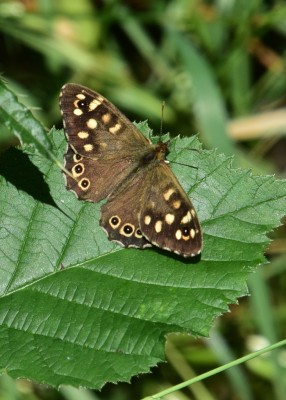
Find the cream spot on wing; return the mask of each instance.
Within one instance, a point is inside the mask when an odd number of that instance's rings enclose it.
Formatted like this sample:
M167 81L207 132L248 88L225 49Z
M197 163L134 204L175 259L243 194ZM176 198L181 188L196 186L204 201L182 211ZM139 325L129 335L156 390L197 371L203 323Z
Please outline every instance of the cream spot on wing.
M121 228L119 232L124 236L129 237L133 235L135 229L134 225L130 224L124 224Z
M110 113L105 113L107 114L102 115L102 117L101 117L104 124L106 124L110 121L111 117Z
M109 132L113 134L117 133L120 129L121 128L121 124L119 123L118 123L112 127L109 128Z
M158 233L160 233L162 229L162 222L163 221L159 220L157 222L156 220L155 227L155 231Z
M188 211L186 215L182 218L181 222L182 224L186 224L191 221L192 217L190 211Z
M168 201L173 193L175 192L175 189L171 188L170 188L168 190L163 193L163 196L166 201Z
M135 237L140 238L144 237L143 236L141 231L138 227L135 232Z
M176 239L179 240L182 238L182 234L181 230L177 230L175 234Z
M79 116L83 114L83 111L81 109L77 108L75 109L74 109L73 113L77 116Z
M93 150L93 145L91 144L85 144L84 146L84 150L87 152L89 152Z
M163 249L165 250L170 251L172 250L168 247L164 246Z
M194 229L191 229L190 231L190 235L193 239L195 237L196 233Z
M188 236L183 236L185 235L182 236L183 240L188 241L190 238L189 234Z
M72 173L73 177L77 178L78 177L84 173L85 167L84 169L84 164L80 163L76 164L72 169Z
M89 179L85 178L81 179L78 183L78 185L82 190L86 191L90 186L90 182Z
M107 147L107 143L103 142L102 142L98 145L103 149L105 149Z
M93 129L95 129L97 126L97 121L94 119L92 118L88 120L86 124L87 124L88 128Z
M194 209L193 210L192 208L191 213L194 218L196 215L196 213Z
M152 247L151 243L147 243L143 245L143 249L144 248Z
M115 215L113 216L109 219L109 223L113 229L114 229L118 228L119 224L120 226L121 220L119 217L120 216Z
M79 133L77 134L80 139L84 139L88 138L89 134L90 133L83 131L79 131L81 132L77 132Z
M76 162L80 161L84 158L78 154L74 154L73 157L73 161Z
M81 94L77 94L76 97L81 100L83 100L87 97L85 95L80 93Z
M96 109L96 108L102 104L102 102L98 99L93 99L89 104L89 111L92 111Z
M146 215L144 218L144 221L145 225L149 225L151 221L151 216L150 215Z
M172 205L174 209L179 209L181 205L181 201L180 200L177 200L173 201Z
M175 216L173 214L169 213L167 215L166 213L165 219L166 223L170 225L174 222L175 218Z

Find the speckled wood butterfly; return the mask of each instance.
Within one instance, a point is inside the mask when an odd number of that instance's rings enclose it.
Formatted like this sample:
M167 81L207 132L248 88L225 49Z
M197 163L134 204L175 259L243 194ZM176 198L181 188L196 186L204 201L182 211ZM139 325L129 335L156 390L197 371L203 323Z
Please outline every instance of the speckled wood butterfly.
M101 95L83 86L69 83L63 86L60 96L60 104L68 147L65 156L65 167L70 173L66 178L67 189L74 191L79 199L96 202L107 198L107 202L101 207L100 224L106 232L109 239L117 242L126 247L144 248L153 245L186 257L191 257L200 253L202 248L202 238L200 226L194 207L165 160L168 144L161 142L153 144L112 104Z

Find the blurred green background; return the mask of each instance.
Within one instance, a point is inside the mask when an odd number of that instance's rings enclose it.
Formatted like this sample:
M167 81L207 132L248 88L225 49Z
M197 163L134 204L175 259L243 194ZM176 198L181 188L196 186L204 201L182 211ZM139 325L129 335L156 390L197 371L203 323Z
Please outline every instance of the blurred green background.
M101 93L120 108L132 120L148 120L155 133L160 131L162 101L166 103L162 129L173 136L198 134L205 148L215 148L228 155L234 155L235 166L251 168L257 174L274 174L283 178L286 168L286 57L286 2L277 0L128 0L82 0L78 1L58 0L40 0L6 1L0 0L0 71L10 86L46 127L62 127L58 105L58 97L61 86L67 82L76 82L87 86ZM80 399L135 400L151 394L286 337L286 234L283 226L270 234L274 241L266 251L270 262L253 275L249 283L250 297L243 299L215 323L209 339L196 340L186 335L170 335L166 347L168 362L152 369L152 373L132 378L131 383L107 384L101 392L81 391L65 387L58 391L25 381L14 381L4 374L0 379L0 399ZM167 398L172 399L227 400L286 399L286 348L215 376ZM16 139L1 127L0 138L0 151L17 144Z

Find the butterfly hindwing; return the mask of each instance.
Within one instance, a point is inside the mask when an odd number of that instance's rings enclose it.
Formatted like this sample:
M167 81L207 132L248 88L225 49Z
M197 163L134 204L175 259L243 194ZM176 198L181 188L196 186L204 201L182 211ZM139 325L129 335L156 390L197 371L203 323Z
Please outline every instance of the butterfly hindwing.
M141 200L145 192L144 179L144 172L138 172L117 189L109 199L107 203L102 206L101 211L100 225L104 228L108 236L109 240L113 240L121 244L126 247L132 247L143 248L151 246L150 242L143 236L139 223L139 217L141 205Z
M149 190L145 190L145 195L142 202L142 207L140 212L139 225L144 236L153 244L159 247L187 257L194 256L200 253L202 245L202 241L201 230L197 215L191 202L174 175L166 163L161 162L153 172L150 178L151 184ZM160 185L160 193L155 189Z
M77 153L69 146L65 156L65 168L69 171L71 175L66 175L66 181L67 189L73 191L79 199L90 201L97 202L109 196L116 188L123 181L131 174L135 166L125 158L121 159L103 159L98 160L88 157L84 157Z

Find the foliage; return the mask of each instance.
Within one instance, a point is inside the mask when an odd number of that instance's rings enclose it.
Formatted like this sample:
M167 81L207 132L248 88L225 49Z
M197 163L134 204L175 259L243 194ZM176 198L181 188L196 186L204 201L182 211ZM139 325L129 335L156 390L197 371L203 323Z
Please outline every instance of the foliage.
M189 331L195 334L207 334L213 317L226 310L228 304L247 292L245 280L253 266L264 261L262 251L268 242L265 233L279 224L285 196L283 181L254 176L245 170L233 169L228 158L218 154L233 155L236 166L250 167L257 173L271 174L285 169L285 114L280 106L285 103L285 4L278 1L259 1L210 2L201 0L185 1L128 2L112 1L50 2L0 1L1 68L13 91L1 96L1 146L3 150L16 142L12 132L25 142L24 153L14 149L1 155L1 209L5 224L1 226L1 250L5 255L5 263L0 265L0 287L8 292L2 298L4 315L12 298L17 309L13 317L11 313L3 338L9 329L27 339L36 325L49 333L45 340L55 339L55 322L50 325L28 307L33 296L43 302L45 284L53 282L80 272L94 276L98 267L111 260L118 274L118 261L126 252L128 259L121 265L125 272L149 261L158 281L167 277L157 271L173 271L171 282L176 278L179 269L190 293L197 279L203 300L212 298L200 280L205 270L207 282L215 284L220 272L226 272L216 293L218 304L207 301L199 309L207 308L210 312L200 314L194 325L178 311L174 327L179 331ZM62 133L54 130L47 136L43 126L61 125L57 102L59 89L67 80L87 85L104 94L132 119L148 119L151 126L159 127L162 98L166 103L164 118L164 131L187 136L198 132L205 147L218 148L218 152L190 151L190 147L201 148L196 138L173 140L169 158L196 168L173 165L175 173L189 192L202 220L205 239L203 258L198 264L181 266L182 261L157 251L116 250L101 231L97 231L99 206L79 203L71 194L65 192L59 170L54 161L43 158L51 143L59 159L63 152ZM271 234L274 240L267 251L272 262L258 272L248 281L252 296L244 300L215 326L207 343L179 335L169 339L185 357L177 365L174 346L167 347L167 356L183 380L190 365L198 371L229 360L252 350L253 334L259 333L265 342L274 342L285 336L285 254L285 232L281 229ZM283 366L277 353L245 366L252 374L248 380L243 370L229 370L227 378L223 376L206 382L204 388L216 398L226 389L229 397L234 393L245 399L274 397L283 400L286 392ZM115 389L107 385L100 396L108 398L133 398L158 391L157 385L170 385L164 368L160 368L161 377L155 375L134 380L131 386L118 385ZM32 365L32 349L25 345L14 352L13 368L7 371L14 376L28 376L18 369L27 355L26 374L30 364L37 380L46 381L40 369ZM145 371L163 357L163 337L155 332L162 321L154 323L155 350L146 355ZM53 299L60 312L70 292L62 293L64 285ZM169 288L176 299L174 306L182 305L181 289L175 284ZM160 296L146 283L149 305ZM128 379L136 370L125 369L119 379ZM3 378L0 389L19 384ZM81 304L67 302L70 312ZM79 241L84 233L88 241L85 246ZM184 304L188 307L193 300L193 293ZM174 330L169 324L161 334ZM32 109L36 120L21 103ZM14 318L18 323L16 332L12 329ZM71 232L69 244L63 237ZM48 306L44 301L42 312L47 312ZM47 351L38 353L38 357L49 355ZM21 95L19 103L14 96L13 92ZM98 299L91 297L89 308ZM163 318L165 310L155 311ZM227 259L212 259L222 254ZM56 375L49 371L57 386ZM206 399L206 392L196 395ZM68 390L62 396L73 396Z
M2 298L0 303L1 339L1 367L14 377L24 377L57 386L64 384L99 388L107 381L129 380L131 376L145 371L164 358L164 336L171 332L188 332L194 335L207 335L214 317L227 310L228 305L247 292L245 280L256 265L264 261L263 250L268 241L265 234L277 225L284 212L284 200L286 193L286 181L276 181L271 177L255 177L246 171L232 169L229 159L212 151L201 151L197 139L174 139L171 144L170 161L180 164L177 173L186 191L191 192L200 217L204 234L204 249L201 259L196 262L155 250L145 251L120 249L108 241L98 225L100 205L78 201L73 194L65 190L60 170L54 162L45 159L46 151L39 153L43 146L35 146L34 136L46 142L38 128L38 123L31 114L23 122L30 120L30 134L21 125L23 108L14 98L0 109L0 118L6 121L10 129L18 130L22 143L26 140L30 145L25 149L30 159L46 177L31 195L24 186L13 185L6 180L4 169L1 185L1 288ZM25 165L17 155L18 149L6 152L6 167L16 179L18 169L25 174ZM50 137L56 157L62 157L66 146L63 133L53 130ZM199 150L192 155L192 162L199 166L198 170L180 166L190 153L189 148ZM2 83L2 94L10 93ZM22 358L21 349L25 349L25 364ZM12 155L18 162L8 162ZM40 198L42 192L49 195Z

